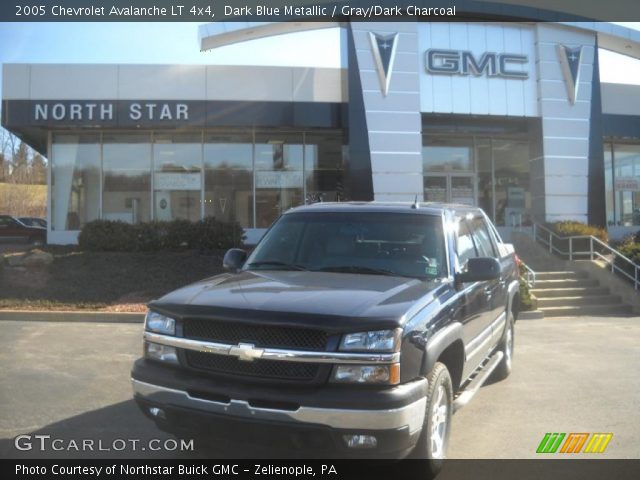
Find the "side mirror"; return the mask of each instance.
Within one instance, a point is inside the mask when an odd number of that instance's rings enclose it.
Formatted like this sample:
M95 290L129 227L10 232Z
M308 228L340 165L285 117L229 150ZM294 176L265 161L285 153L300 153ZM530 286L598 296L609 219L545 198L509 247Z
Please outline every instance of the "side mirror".
M500 264L498 260L492 257L477 257L468 259L466 272L456 274L456 281L462 283L493 280L500 278Z
M232 248L227 251L224 256L223 261L223 268L234 273L241 269L245 262L247 257L247 252L244 250L236 248Z

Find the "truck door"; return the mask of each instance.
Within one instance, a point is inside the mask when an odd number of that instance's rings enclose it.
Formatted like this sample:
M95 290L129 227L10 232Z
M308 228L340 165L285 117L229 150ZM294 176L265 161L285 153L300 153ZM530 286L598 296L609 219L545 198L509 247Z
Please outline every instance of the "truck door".
M491 344L491 318L490 309L491 292L489 282L468 282L458 286L459 291L463 294L463 309L462 313L463 335L467 360L463 374L465 377L474 370L487 355ZM457 217L456 258L456 271L465 271L468 259L484 255L479 254L473 234L472 223L464 217Z
M503 314L507 303L508 287L507 282L505 277L507 273L501 260L501 278L495 280L484 282L483 288L487 305L487 318L485 324L491 326L492 332L502 331L504 324L504 318ZM490 232L485 219L481 216L477 216L470 220L474 242L479 256L484 257L492 257L500 260L500 256L492 240ZM493 347L493 341L489 347Z

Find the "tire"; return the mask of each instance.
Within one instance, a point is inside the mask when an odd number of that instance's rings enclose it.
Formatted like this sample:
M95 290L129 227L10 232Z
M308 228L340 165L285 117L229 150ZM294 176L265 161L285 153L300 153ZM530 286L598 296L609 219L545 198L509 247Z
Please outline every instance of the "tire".
M425 419L421 435L410 458L427 460L427 478L434 478L442 468L447 451L449 441L453 408L453 391L451 378L447 368L444 364L437 362L434 366L428 377L429 384Z
M510 374L512 370L513 357L514 353L514 344L515 336L514 319L512 313L509 311L507 315L507 319L506 328L502 338L496 350L503 352L503 358L492 374L492 379L495 381L500 381L506 379Z
M44 241L41 238L37 237L31 237L28 243L33 247L39 247L44 245Z

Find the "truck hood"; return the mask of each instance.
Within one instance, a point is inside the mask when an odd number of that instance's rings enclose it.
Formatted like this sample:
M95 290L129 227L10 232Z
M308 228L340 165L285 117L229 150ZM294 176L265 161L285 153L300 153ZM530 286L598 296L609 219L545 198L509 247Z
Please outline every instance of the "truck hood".
M423 281L402 277L340 273L293 271L245 271L237 274L225 274L207 279L174 291L151 303L150 307L168 314L179 316L194 315L236 317L244 321L249 317L256 320L290 324L290 319L296 319L295 324L312 323L316 325L322 318L326 328L354 322L370 323L400 326L417 311L429 304L440 294L441 281Z

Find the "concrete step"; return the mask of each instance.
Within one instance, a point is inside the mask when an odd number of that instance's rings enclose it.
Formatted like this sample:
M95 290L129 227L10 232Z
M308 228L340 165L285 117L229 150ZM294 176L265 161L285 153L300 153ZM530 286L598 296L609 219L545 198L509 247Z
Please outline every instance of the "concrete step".
M582 296L605 295L610 293L608 287L585 287L563 288L538 288L538 284L536 282L536 287L531 291L538 299L552 297L569 297Z
M563 316L578 316L595 315L593 316L623 315L632 313L632 309L630 305L617 305L594 305L572 306L567 306L545 307L538 309L544 313L545 318Z
M574 306L593 305L602 305L621 304L622 302L621 297L617 295L592 295L588 296L553 297L539 298L538 301L538 307Z
M543 280L566 279L582 279L587 278L587 274L583 272L567 271L543 271L539 272L536 272L536 280Z
M569 279L562 278L550 280L539 280L536 276L535 288L538 289L561 288L595 287L599 286L599 282L594 279L590 279L586 277L582 278L567 278Z

